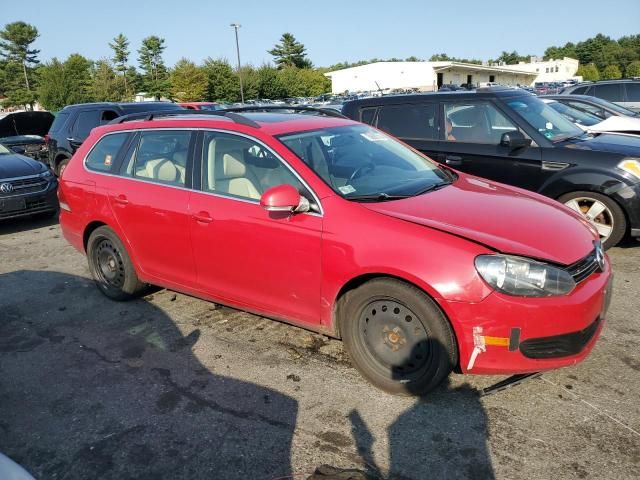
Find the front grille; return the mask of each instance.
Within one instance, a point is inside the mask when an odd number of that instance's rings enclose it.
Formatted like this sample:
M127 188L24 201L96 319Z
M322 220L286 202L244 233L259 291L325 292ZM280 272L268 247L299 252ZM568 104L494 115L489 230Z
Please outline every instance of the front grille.
M520 350L524 356L535 359L554 358L568 356L578 354L593 337L602 321L602 317L598 317L593 323L581 331L555 336L530 339L523 341L520 345Z
M39 176L33 176L7 181L0 180L0 183L8 183L12 185L14 191L7 193L0 192L0 197L7 197L18 196L23 194L40 192L46 190L48 184L47 180Z
M33 199L26 199L25 205L24 209L5 211L0 211L0 219L3 219L46 212L53 211L55 207L44 198L37 198Z
M591 253L584 258L566 268L577 284L584 280L597 270L599 270L599 267L596 254L595 248Z

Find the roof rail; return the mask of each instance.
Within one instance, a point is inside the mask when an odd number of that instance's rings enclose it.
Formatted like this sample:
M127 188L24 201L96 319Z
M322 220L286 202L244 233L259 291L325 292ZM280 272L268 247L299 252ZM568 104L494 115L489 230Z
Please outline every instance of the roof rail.
M272 111L284 113L307 112L316 112L330 117L343 118L347 119L347 117L335 109L306 106L276 105L271 106L253 106L233 107L217 110L217 112L267 112Z
M256 122L232 111L218 110L214 111L196 110L186 110L162 110L130 114L119 117L109 122L109 124L121 124L126 122L139 120L150 121L162 117L162 118L180 116L199 116L197 115L225 117L236 123L255 128L260 128L260 125Z

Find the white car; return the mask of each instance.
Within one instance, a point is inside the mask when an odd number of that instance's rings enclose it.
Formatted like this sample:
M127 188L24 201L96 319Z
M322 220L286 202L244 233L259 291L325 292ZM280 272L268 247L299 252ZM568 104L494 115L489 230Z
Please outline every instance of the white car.
M611 116L604 120L596 115L577 109L553 99L540 98L546 103L555 110L584 130L591 133L614 133L640 135L640 117L618 116Z

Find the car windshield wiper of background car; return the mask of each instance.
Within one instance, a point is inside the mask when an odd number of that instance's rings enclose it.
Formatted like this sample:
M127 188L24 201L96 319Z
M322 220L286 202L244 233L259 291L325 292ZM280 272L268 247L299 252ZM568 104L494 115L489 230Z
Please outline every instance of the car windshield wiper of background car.
M590 135L586 132L580 132L582 133L574 134L569 134L559 135L552 139L552 143L557 143L574 139L580 138L585 136L585 135L589 136Z

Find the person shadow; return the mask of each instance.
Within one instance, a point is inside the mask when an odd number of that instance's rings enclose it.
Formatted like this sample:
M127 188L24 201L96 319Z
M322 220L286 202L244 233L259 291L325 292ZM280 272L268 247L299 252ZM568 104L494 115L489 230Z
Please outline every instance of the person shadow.
M379 466L374 455L374 445L376 439L357 410L352 410L348 415L355 445L366 469L364 473L367 479L412 480L441 479L461 479L486 480L495 478L487 442L488 436L487 416L480 401L480 392L466 383L453 387L449 377L434 390L423 396L409 387L407 393L418 397L411 407L398 415L387 430L389 461L387 471ZM431 348L443 348L432 340ZM410 354L409 359L416 357Z
M59 272L21 270L0 275L0 450L25 468L36 478L79 479L154 479L165 478L220 479L286 478L292 476L290 452L298 411L298 402L285 394L253 383L232 378L230 367L235 360L224 342L211 342L194 354L202 332L192 324L176 324L166 313L143 299L125 303L114 302L101 295L90 279Z

